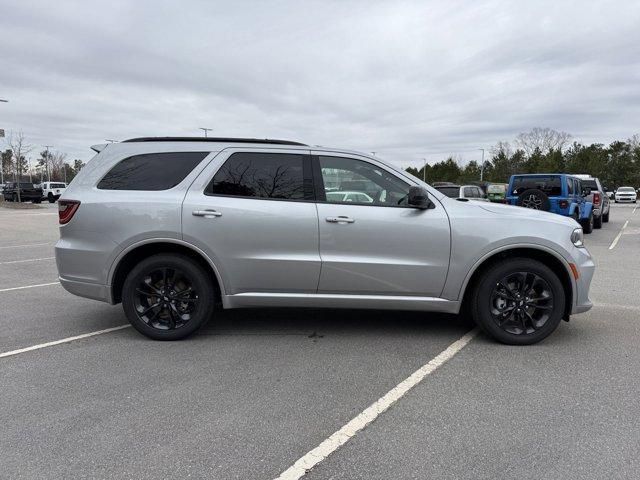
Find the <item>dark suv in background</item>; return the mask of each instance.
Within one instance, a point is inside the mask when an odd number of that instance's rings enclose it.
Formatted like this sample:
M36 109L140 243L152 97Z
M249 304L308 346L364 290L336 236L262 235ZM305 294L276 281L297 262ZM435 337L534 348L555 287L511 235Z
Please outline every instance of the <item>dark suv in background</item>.
M41 203L42 199L42 189L29 182L9 182L4 185L1 193L3 194L5 201L17 202L18 200L23 201L31 201L34 203Z

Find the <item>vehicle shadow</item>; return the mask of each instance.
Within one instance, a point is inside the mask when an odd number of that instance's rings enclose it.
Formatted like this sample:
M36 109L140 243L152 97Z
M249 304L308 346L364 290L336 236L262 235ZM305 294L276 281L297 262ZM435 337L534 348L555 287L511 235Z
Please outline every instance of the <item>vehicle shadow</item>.
M393 311L341 309L262 308L256 309L218 310L212 320L199 331L197 335L303 335L312 338L321 338L327 335L437 335L450 336L454 334L463 334L475 326L469 319L459 315L442 314L426 312Z

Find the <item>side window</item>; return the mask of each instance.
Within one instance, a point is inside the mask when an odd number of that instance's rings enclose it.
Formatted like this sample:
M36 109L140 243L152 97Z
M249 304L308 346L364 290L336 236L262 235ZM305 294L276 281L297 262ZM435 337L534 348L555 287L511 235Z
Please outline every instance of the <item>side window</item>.
M484 198L484 194L481 188L479 187L475 187L476 195L477 198Z
M311 185L305 181L305 160L309 156L301 154L264 153L252 152L239 152L231 155L217 172L205 190L205 195L222 195L271 199L294 200L303 200L308 199L313 195ZM310 188L305 188L306 184Z
M170 189L178 185L210 152L172 152L170 153L158 153L137 155L126 158L114 166L102 179L97 185L97 189L108 190L130 190L157 191Z
M327 203L353 203L383 206L406 206L410 185L386 171L368 162L349 158L320 156L319 162Z
M568 192L569 195L573 194L573 179L567 178L566 180L567 184Z

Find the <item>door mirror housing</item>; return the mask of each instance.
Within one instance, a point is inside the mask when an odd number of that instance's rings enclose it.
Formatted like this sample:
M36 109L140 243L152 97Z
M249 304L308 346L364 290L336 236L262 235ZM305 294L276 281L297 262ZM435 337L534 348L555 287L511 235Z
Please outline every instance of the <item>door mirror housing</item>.
M408 197L408 205L415 208L424 209L430 209L435 207L434 203L429 199L428 192L424 188L417 186L411 186L409 190Z

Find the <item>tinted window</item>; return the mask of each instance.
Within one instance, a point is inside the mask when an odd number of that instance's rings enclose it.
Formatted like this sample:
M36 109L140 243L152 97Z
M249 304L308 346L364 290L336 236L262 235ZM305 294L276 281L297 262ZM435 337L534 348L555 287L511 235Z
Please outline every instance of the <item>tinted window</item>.
M348 158L321 156L319 161L327 202L336 203L357 203L382 206L403 206L407 204L409 185L399 179L385 170L369 162Z
M560 196L562 192L561 181L561 177L557 176L533 176L531 177L518 177L514 178L512 189L512 195L519 195L528 189L537 189L542 191L549 196Z
M291 200L305 200L304 175L304 163L305 155L295 154L263 153L242 153L233 153L218 171L206 189L204 194L213 195L224 195Z
M465 198L475 198L476 196L475 189L472 187L465 187L464 190L464 194Z
M67 186L63 183L52 183L49 188L64 188Z
M30 189L34 188L34 185L31 183L25 183L21 182L19 185L20 188L26 189Z
M458 198L459 196L459 187L453 187L448 186L444 187L436 187L437 190L444 194L448 197L453 198Z
M210 152L172 152L170 153L159 153L138 155L126 158L115 165L99 183L97 188L108 190L144 190L153 191L166 190L177 186Z
M596 182L594 179L591 179L587 180L583 180L581 181L583 186L589 188L593 190L598 190L598 187Z

